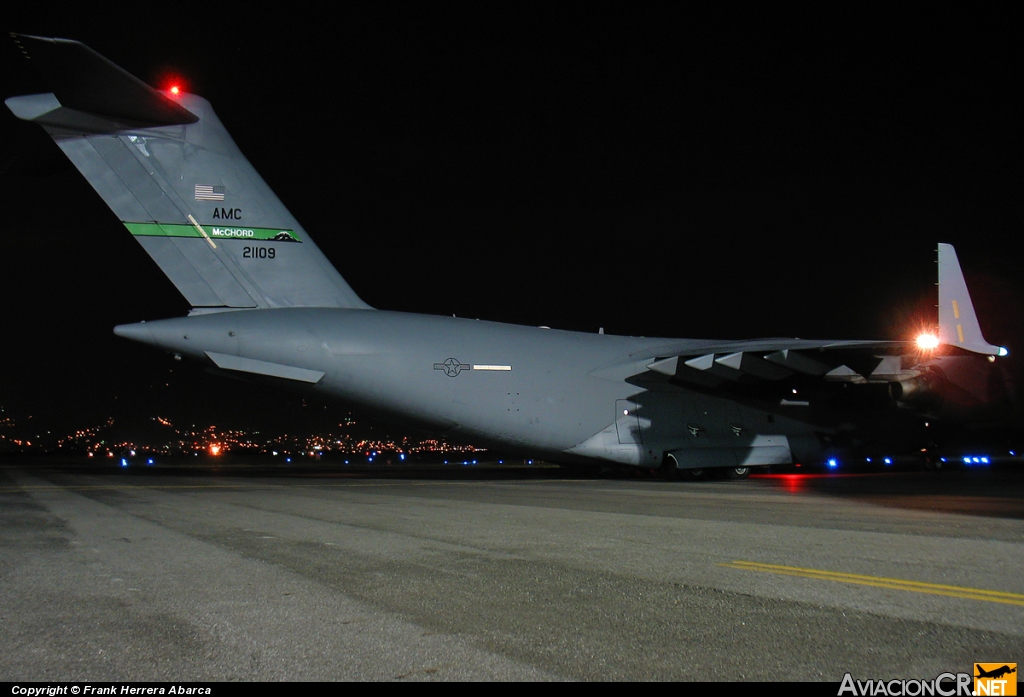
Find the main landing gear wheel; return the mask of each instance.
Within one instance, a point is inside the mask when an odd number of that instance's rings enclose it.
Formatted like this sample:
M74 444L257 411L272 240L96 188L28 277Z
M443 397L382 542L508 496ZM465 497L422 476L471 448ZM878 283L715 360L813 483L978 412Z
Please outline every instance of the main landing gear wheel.
M664 459L661 467L659 468L658 473L663 480L668 481L679 481L681 478L681 470L678 469L676 459L671 455L667 455Z
M698 480L702 478L704 474L704 469L688 469L683 471L685 474L685 478L691 480Z
M750 474L750 467L734 467L726 470L727 477L731 480L740 480L748 478Z

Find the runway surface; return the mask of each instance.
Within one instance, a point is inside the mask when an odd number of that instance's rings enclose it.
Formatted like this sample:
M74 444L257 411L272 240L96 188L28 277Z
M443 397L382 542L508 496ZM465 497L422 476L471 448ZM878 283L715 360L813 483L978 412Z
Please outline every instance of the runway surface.
M973 661L1024 661L1024 473L1013 470L827 477L779 476L747 480L669 483L655 480L564 478L555 473L503 471L410 478L276 470L152 470L140 473L69 467L0 467L0 680L550 680L581 679L840 680L846 671L858 678L931 678L944 671L971 671Z

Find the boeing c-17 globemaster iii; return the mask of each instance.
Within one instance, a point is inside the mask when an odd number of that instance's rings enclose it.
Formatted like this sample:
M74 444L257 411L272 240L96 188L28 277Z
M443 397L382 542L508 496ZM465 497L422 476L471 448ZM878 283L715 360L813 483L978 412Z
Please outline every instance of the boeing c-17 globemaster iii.
M410 420L464 441L512 452L523 451L555 462L609 464L660 469L670 475L721 467L738 479L757 466L818 461L834 452L878 452L880 448L916 450L931 439L937 425L972 418L1005 396L996 362L1007 351L984 340L952 245L939 244L939 332L929 347L908 341L764 339L741 341L642 338L566 331L373 309L360 299L241 153L205 98L154 89L77 41L17 35L15 40L51 83L53 92L12 97L5 102L17 117L41 125L193 307L187 316L117 326L116 335L156 347L219 372L271 385L288 386Z

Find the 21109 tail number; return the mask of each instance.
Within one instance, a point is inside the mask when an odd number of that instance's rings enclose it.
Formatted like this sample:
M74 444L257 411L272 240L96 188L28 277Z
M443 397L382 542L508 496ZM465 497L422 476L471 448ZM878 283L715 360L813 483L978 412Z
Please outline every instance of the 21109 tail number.
M276 255L276 249L273 247L261 247L247 246L243 248L243 258L260 259L275 259Z

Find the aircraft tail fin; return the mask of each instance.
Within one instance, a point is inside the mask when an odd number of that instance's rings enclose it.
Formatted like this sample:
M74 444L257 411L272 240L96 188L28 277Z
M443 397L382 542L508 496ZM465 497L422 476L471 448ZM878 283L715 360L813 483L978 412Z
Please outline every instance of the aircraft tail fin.
M977 317L955 250L952 245L940 243L938 247L939 283L939 340L943 343L976 353L994 356L999 355L1006 355L1006 349L988 343L983 336Z
M11 97L5 103L19 119L40 123L196 311L302 306L370 309L357 296L240 151L206 100L191 94L173 95L153 89L79 42L18 35L15 39L52 85L53 93Z

